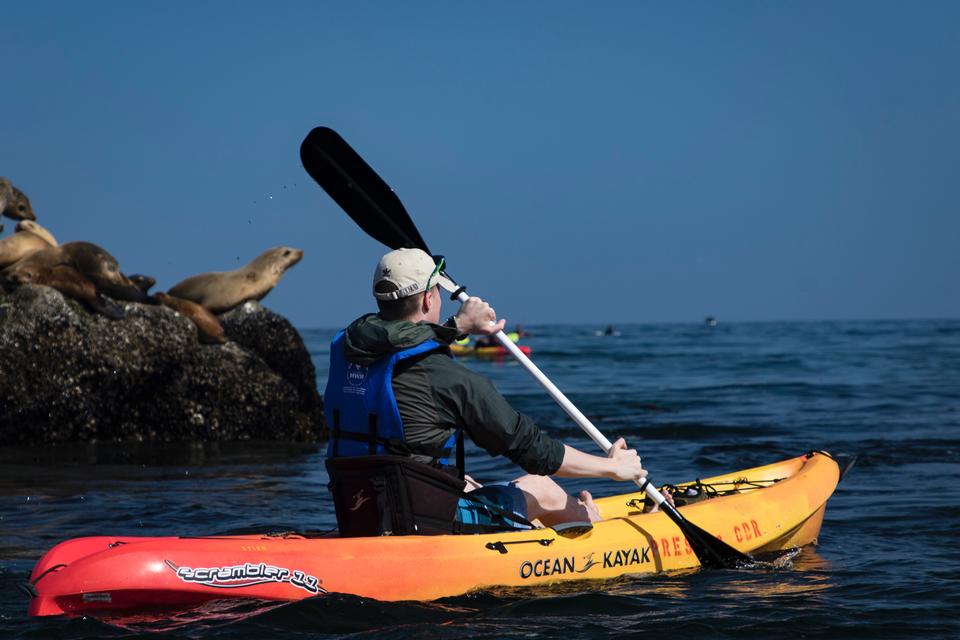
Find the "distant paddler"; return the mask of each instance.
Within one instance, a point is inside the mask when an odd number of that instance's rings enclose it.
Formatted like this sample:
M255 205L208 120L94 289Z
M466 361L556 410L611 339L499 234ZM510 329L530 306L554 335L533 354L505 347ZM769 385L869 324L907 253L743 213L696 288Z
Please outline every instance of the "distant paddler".
M615 337L621 335L621 332L615 329L614 325L609 325L602 331L595 331L593 335L600 336L611 336Z

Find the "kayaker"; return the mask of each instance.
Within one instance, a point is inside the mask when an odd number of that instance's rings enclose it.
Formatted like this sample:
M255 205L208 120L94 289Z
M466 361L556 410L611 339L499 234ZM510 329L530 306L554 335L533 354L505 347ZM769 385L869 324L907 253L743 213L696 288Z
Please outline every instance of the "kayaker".
M331 370L325 396L327 418L332 430L327 459L378 453L403 453L419 463L450 466L457 433L462 429L473 442L494 456L504 455L530 474L505 483L483 486L464 475L463 486L474 500L460 499L455 517L457 522L481 522L492 519L507 527L512 521L497 516L498 509L549 525L566 522L600 520L600 516L589 492L583 491L576 497L567 494L551 477L603 477L629 482L647 476L638 454L619 438L607 458L588 454L549 436L529 417L514 410L487 379L452 360L448 346L463 335L489 336L502 329L505 323L484 300L471 296L454 315L441 324L442 288L453 293L455 286L442 272L444 264L418 249L398 249L383 256L375 270L373 290L380 312L362 315L335 338L331 348ZM491 513L482 504L496 505ZM374 402L371 398L378 395L385 399ZM358 508L363 498L356 497Z
M477 348L494 347L499 346L499 342L491 335L482 335L474 341Z
M524 330L523 325L517 324L513 332L512 333L516 335L517 339L527 337L532 337L532 334ZM518 340L514 340L515 343Z

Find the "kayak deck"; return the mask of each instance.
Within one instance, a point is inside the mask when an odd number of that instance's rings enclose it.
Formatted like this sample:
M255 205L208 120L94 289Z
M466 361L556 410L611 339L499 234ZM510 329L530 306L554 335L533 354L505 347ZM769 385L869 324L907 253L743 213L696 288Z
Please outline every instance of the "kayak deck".
M184 608L211 600L238 598L290 601L334 591L383 600L430 600L497 586L531 586L566 580L601 579L698 567L699 562L678 527L663 513L642 513L643 494L638 492L595 499L604 520L590 526L471 535L409 536L364 538L308 537L299 534L204 537L93 537L73 539L57 545L40 559L30 576L30 615L82 614L154 607ZM813 453L769 465L703 479L702 484L717 486L731 493L679 507L686 518L744 553L768 552L802 546L817 541L826 503L839 481L839 467L827 453Z

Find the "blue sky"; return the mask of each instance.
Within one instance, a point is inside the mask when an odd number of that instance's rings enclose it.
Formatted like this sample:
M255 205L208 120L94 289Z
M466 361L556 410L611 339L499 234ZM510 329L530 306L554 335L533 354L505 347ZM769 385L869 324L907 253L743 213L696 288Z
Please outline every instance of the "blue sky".
M195 272L233 269L272 245L304 248L305 257L263 302L302 327L335 327L372 308L369 278L383 248L363 234L307 176L298 162L299 143L312 127L323 124L338 130L398 193L433 250L447 255L451 273L513 323L698 321L710 313L724 320L777 320L960 317L960 81L960 3L930 2L531 2L527 3L397 2L8 3L0 27L3 97L0 101L0 172L30 195L39 218L59 239L95 241L117 256L124 272L151 274L162 291Z

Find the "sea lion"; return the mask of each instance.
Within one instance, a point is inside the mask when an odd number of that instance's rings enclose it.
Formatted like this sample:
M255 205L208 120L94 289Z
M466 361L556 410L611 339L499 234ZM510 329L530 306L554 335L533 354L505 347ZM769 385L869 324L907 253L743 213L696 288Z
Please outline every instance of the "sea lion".
M40 235L27 231L17 231L17 232L0 240L0 269L3 269L21 260L32 253L51 247L45 238Z
M36 267L51 267L59 265L67 265L73 267L93 282L99 292L116 299L143 303L148 298L137 286L121 273L116 259L104 249L92 243L80 241L66 243L57 247L49 247L29 254L19 262L6 268L0 276L7 278L16 277L16 271L23 268Z
M12 219L23 220L35 220L36 217L29 199L21 190L16 187L6 178L0 177L0 216L5 216Z
M192 321L197 328L199 341L204 344L223 344L227 341L223 327L214 315L199 304L164 293L157 293L152 297L163 305L183 315Z
M215 314L221 314L247 301L262 299L275 287L287 269L299 262L303 255L303 250L287 247L275 247L264 252L247 265L231 271L204 273L187 278L170 289L168 294L195 302Z
M148 294L150 288L156 283L156 279L146 275L139 274L129 275L128 277L131 282L141 290L144 294Z
M32 220L19 220L15 228L16 231L26 231L40 236L46 240L50 245L56 247L58 243L53 235L45 228Z
M85 304L90 309L103 315L112 320L117 320L125 317L125 313L122 308L100 294L92 281L73 267L61 264L49 267L37 265L22 267L10 276L9 282L19 285L26 284L34 284L52 287L64 295Z

